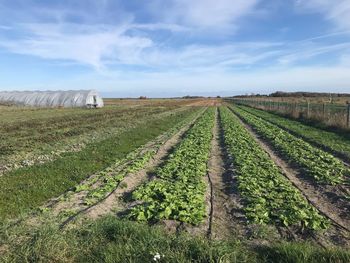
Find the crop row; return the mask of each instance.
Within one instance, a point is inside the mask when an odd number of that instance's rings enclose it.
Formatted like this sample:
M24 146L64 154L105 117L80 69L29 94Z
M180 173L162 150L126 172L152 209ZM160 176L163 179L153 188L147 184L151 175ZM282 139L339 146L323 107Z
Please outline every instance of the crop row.
M292 120L264 111L247 107L241 106L239 107L243 109L248 112L264 119L283 128L296 134L312 142L325 147L343 156L346 156L350 161L350 140L345 138L342 136L335 133L323 130L310 126L304 124L298 121Z
M168 159L164 165L157 169L156 174L156 179L140 186L133 194L133 198L142 203L134 207L130 213L130 217L142 221L157 221L161 219L171 219L198 225L206 217L205 200L206 185L202 179L206 175L212 136L212 131L214 123L215 112L215 108L209 108L197 121L190 130L186 133L185 137L178 145L172 154L170 154Z
M134 173L142 169L153 157L164 142L168 139L182 127L195 118L193 113L186 118L178 123L172 128L157 138L155 140L150 146L142 146L128 154L123 160L117 160L115 164L83 183L79 185L75 188L75 192L87 191L87 193L84 199L84 204L90 206L97 203L104 198L115 189L116 189L122 180L129 174ZM97 182L98 186L94 187Z
M339 159L328 153L309 144L302 139L295 136L282 129L276 125L253 115L237 107L233 107L234 112L238 114L241 118L256 130L258 134L268 141L279 151L294 163L298 165L304 170L305 174L316 179L317 182L334 185L344 182L344 175L348 175L349 171Z
M303 198L302 194L288 181L281 171L252 137L248 131L241 125L238 118L230 111L226 108L220 108L220 118L224 133L224 139L227 150L232 158L237 177L239 194L243 197L245 204L245 212L247 217L252 223L265 224L281 224L286 226L293 225L299 225L310 229L317 230L327 228L328 222L322 215Z

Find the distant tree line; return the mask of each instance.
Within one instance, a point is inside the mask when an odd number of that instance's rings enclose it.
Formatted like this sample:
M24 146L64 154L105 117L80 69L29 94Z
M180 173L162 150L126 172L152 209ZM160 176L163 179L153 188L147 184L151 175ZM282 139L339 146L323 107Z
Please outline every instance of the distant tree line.
M188 96L184 96L181 98L186 99L191 99L204 98L204 96L194 96L186 95Z
M329 96L334 97L348 97L350 96L349 92L348 94L344 93L329 93L311 92L284 92L278 91L273 93L272 93L268 96L273 97L325 97Z
M278 91L268 95L254 94L250 94L235 96L233 97L239 97L243 98L248 97L334 97L349 97L350 95L350 93L330 93L310 92L286 92Z

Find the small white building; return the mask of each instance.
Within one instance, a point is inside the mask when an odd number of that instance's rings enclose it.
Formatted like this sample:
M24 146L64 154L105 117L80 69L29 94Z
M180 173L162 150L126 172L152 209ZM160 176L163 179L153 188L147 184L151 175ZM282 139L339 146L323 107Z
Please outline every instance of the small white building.
M97 91L93 90L71 90L67 91L0 91L0 103L28 106L48 108L49 107L81 107L96 108L100 108L104 106L103 100L100 96Z

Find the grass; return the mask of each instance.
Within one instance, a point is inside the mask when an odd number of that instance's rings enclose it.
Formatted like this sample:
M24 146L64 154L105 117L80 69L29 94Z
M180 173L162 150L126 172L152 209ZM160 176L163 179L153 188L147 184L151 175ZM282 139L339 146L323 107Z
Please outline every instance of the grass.
M70 142L75 138L98 132L102 132L103 129L112 129L131 126L136 121L141 120L147 116L158 114L174 108L175 107L152 107L138 108L116 107L109 107L97 110L77 109L75 113L68 109L62 114L61 109L51 110L44 109L40 110L15 111L16 114L2 117L0 123L0 158L4 159L8 156L15 154L26 152L32 152L38 149L42 150L48 145L55 145L61 141ZM32 111L34 112L33 117L27 114ZM17 120L9 122L13 118ZM90 136L91 140L95 139Z
M121 220L108 216L94 221L87 221L79 227L61 231L57 226L49 224L32 229L21 229L12 234L12 239L7 235L1 236L3 241L0 252L1 262L98 262L201 262L283 262L298 263L309 262L314 263L339 262L350 262L350 252L340 249L322 249L307 243L282 243L265 246L260 245L252 246L235 239L219 241L212 241L202 237L193 237L185 233L176 235L167 233L162 227L150 226L144 224ZM154 257L158 252L161 256L160 260L154 261Z
M39 165L18 169L8 173L4 176L0 177L0 219L7 218L13 218L19 215L37 207L50 198L57 196L66 191L88 176L109 166L117 159L125 157L127 153L146 143L172 127L177 123L190 114L190 110L170 115L165 118L152 120L128 130L122 133L99 142L90 144L80 152L66 153L60 158L54 161Z

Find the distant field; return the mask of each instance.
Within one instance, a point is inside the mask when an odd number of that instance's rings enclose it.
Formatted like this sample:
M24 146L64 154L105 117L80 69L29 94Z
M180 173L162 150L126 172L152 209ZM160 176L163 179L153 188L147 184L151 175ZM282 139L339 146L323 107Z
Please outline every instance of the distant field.
M350 137L261 110L218 99L107 99L103 109L42 109L0 106L0 262L153 262L156 257L162 262L350 262Z
M112 98L108 98L103 100L106 105L117 105L122 106L120 105L131 106L145 106L149 105L156 106L176 106L187 105L195 103L199 101L202 101L204 99L148 99L150 98L144 99L124 99Z

